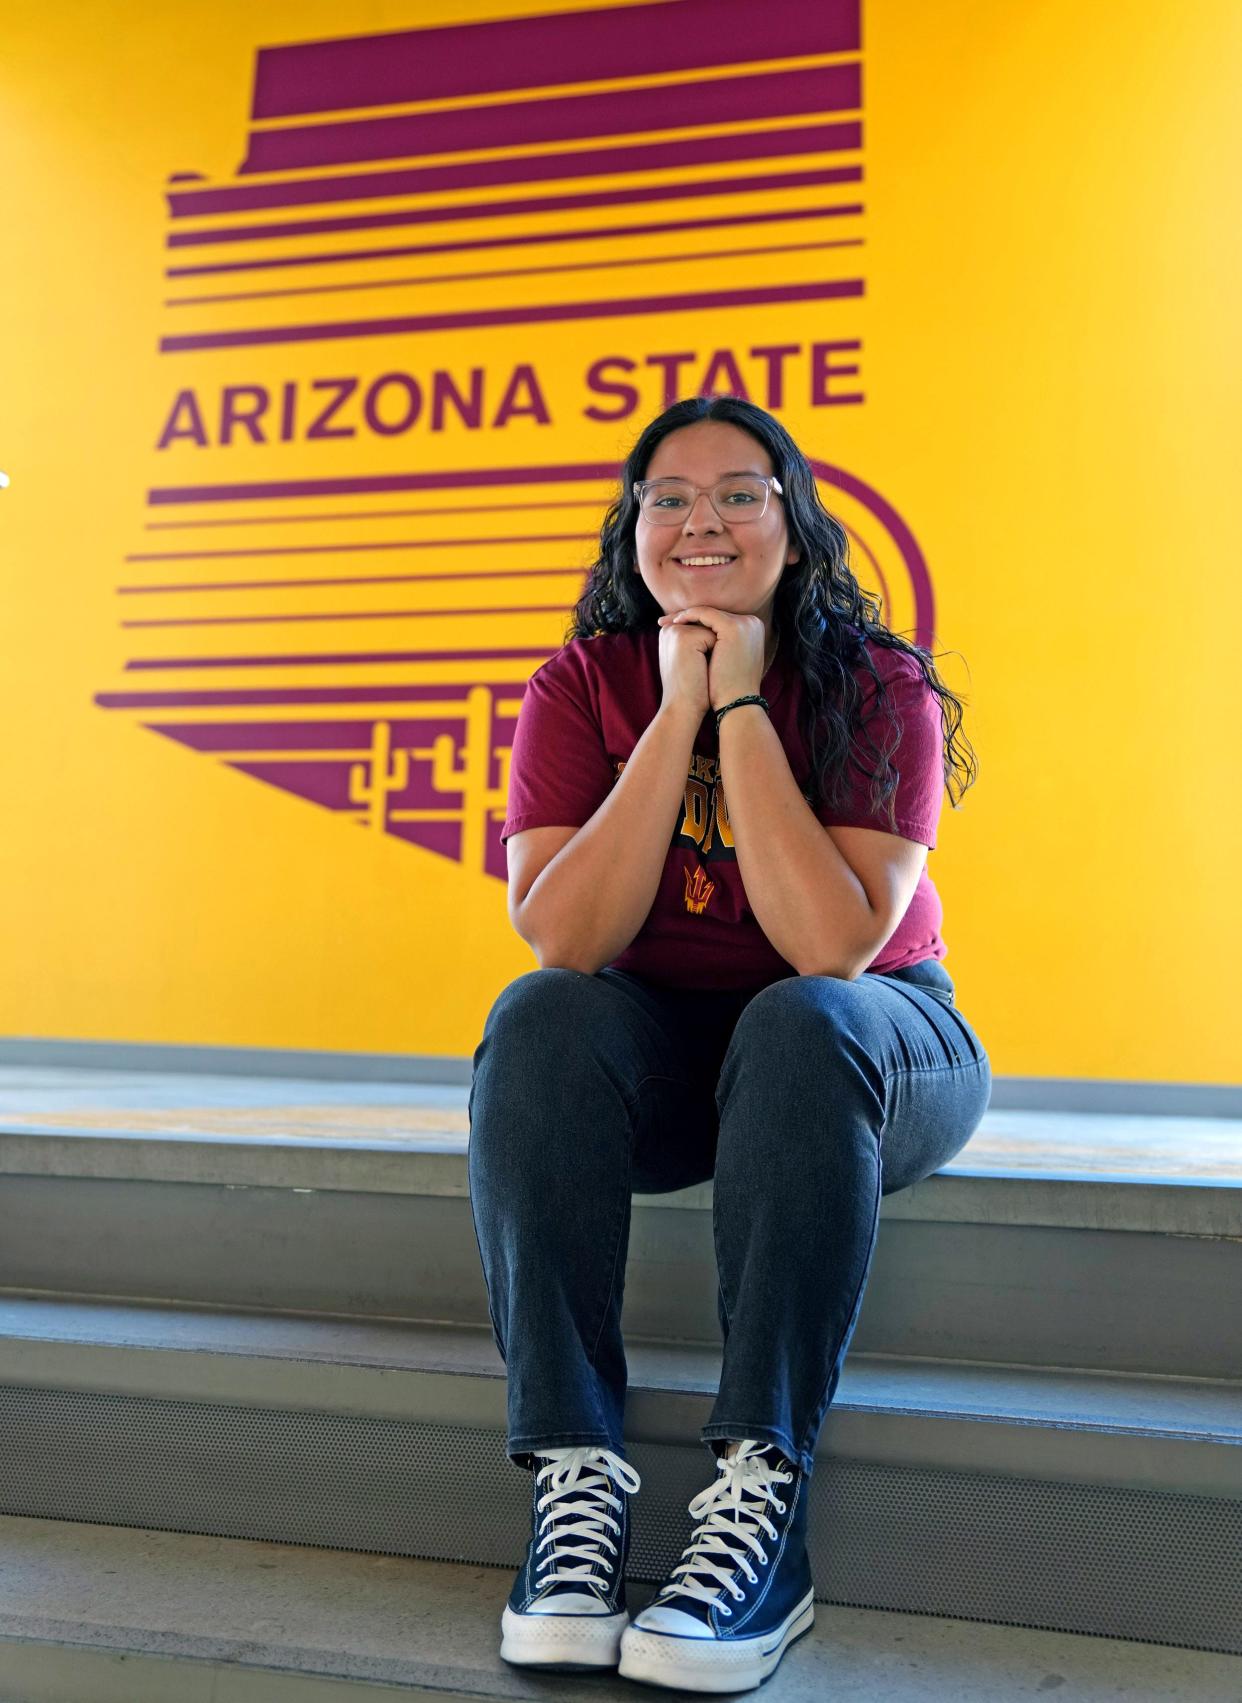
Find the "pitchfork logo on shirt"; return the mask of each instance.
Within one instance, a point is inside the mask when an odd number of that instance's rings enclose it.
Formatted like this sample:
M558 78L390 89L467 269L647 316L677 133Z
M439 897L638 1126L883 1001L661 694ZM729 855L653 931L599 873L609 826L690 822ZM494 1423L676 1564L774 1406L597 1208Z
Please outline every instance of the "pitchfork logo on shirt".
M751 0L660 0L262 47L255 60L248 141L237 169L170 173L159 365L166 380L150 439L151 471L121 585L125 686L94 699L219 768L291 794L365 832L384 834L502 880L510 750L525 681L559 644L616 485L620 446L677 396L730 392L829 426L861 404L862 72L859 0L767 0L758 34ZM855 540L858 572L924 644L933 628L928 576L910 531L879 493L840 468L816 464L827 501ZM700 855L731 855L725 813L712 811ZM706 906L713 885L704 879L686 901Z
M715 889L715 883L709 880L701 868L696 867L692 873L689 869L683 870L685 893L685 909L692 914L702 914Z

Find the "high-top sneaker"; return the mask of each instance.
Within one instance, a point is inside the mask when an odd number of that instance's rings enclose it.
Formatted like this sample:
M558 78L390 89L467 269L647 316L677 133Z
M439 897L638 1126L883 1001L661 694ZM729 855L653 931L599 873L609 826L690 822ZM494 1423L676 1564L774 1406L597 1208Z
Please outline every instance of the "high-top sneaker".
M774 1672L786 1648L812 1628L814 1589L806 1547L808 1478L772 1446L746 1438L717 1459L718 1480L688 1504L698 1525L669 1579L626 1628L621 1641L619 1675L640 1681L690 1691L725 1692L756 1688Z
M628 1622L625 1594L625 1571L630 1545L628 1498L640 1488L640 1477L628 1463L608 1448L585 1445L535 1453L531 1537L527 1555L502 1615L501 1659L523 1666L568 1671L589 1671L617 1665L620 1638Z

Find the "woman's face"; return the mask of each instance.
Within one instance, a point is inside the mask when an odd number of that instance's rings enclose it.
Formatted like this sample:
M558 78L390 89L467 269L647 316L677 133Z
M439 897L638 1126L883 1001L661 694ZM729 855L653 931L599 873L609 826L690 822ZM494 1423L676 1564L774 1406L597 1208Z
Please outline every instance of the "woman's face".
M656 524L638 514L635 535L638 571L665 614L701 604L734 613L759 614L770 628L775 593L786 565L800 560L799 548L789 545L783 501L773 490L762 518L735 523L729 515L720 518L707 494L725 476L742 472L772 477L774 470L765 446L743 429L726 421L702 420L673 431L661 440L648 465L644 479L681 478L703 488L690 509L681 511L677 524ZM686 558L730 557L723 565L696 568L683 565Z

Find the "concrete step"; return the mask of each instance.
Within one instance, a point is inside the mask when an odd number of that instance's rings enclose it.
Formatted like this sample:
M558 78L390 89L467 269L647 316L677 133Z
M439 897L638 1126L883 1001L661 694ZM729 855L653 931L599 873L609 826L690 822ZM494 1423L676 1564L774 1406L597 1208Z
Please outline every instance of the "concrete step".
M373 1143L18 1130L0 1130L0 1288L30 1292L487 1325L487 1299L470 1208L465 1146L436 1136ZM1242 1291L1242 1185L952 1170L883 1199L877 1248L853 1343L858 1351L1204 1378L1236 1376L1242 1364L1242 1309L1219 1307L1211 1298ZM711 1183L662 1195L633 1196L625 1297L625 1330L637 1338L719 1345Z
M529 1520L529 1476L506 1459L505 1371L488 1328L292 1317L8 1295L0 1298L0 1510L12 1514L301 1543L517 1567ZM1236 1383L850 1354L819 1439L810 1513L811 1564L829 1600L1182 1644L1242 1654L1242 1386ZM719 1348L630 1341L626 1449L641 1477L647 1517L630 1556L633 1576L660 1579L688 1540L687 1501L713 1479L714 1461L698 1435L709 1416L722 1365Z
M460 1426L505 1437L507 1373L488 1327L265 1314L175 1306L115 1304L88 1298L33 1298L0 1291L0 1368L5 1386L122 1394L141 1399L256 1406L430 1425ZM1013 1463L1013 1433L1021 1435L1021 1464L1040 1477L1224 1498L1242 1504L1242 1381L1202 1380L874 1355L850 1350L819 1443L823 1458L1005 1472ZM706 1424L720 1379L722 1356L719 1347L626 1339L629 1374L625 1435L635 1442L685 1444Z
M561 1703L602 1703L636 1697L642 1689L616 1675L530 1674L499 1659L500 1615L512 1581L511 1570L218 1537L120 1529L86 1523L0 1516L0 1657L5 1703L243 1703L378 1703L382 1699L559 1699ZM815 1625L788 1653L761 1693L771 1703L810 1703L845 1695L862 1703L1006 1703L1055 1691L1077 1703L1236 1703L1242 1692L1242 1660L1155 1643L992 1625L950 1617L886 1612L852 1604L817 1603ZM628 1586L630 1613L637 1613L657 1587L637 1581Z
M336 1145L418 1142L426 1137L464 1147L469 1133L468 1086L412 1080L402 1082L181 1073L172 1070L20 1069L0 1066L0 1127L15 1133L111 1133L120 1135L219 1136L284 1143L289 1139ZM945 1170L1064 1174L1242 1183L1239 1106L1232 1117L1224 1113L1242 1089L1195 1084L1039 1083L1054 1100L1061 1089L1098 1104L1073 1110L1026 1100L1012 1079L994 1079L990 1103L971 1139ZM1190 1105L1219 1106L1219 1114L1190 1113ZM1175 1116L1179 1095L1186 1108Z

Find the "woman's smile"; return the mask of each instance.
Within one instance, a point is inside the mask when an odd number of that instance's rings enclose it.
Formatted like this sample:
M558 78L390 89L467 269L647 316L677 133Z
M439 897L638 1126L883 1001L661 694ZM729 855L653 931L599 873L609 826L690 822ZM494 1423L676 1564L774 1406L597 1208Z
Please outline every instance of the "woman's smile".
M736 558L730 555L698 553L674 558L676 565L687 571L696 572L729 567Z

